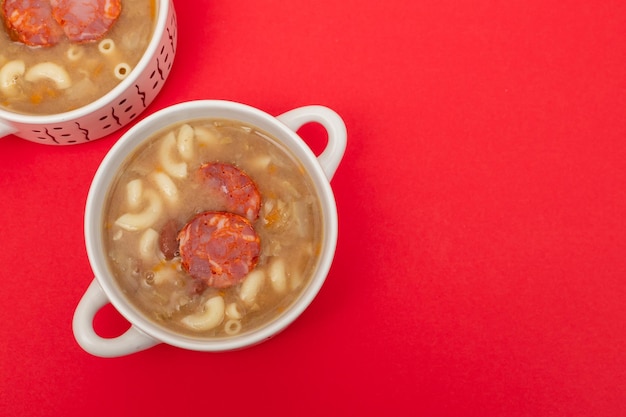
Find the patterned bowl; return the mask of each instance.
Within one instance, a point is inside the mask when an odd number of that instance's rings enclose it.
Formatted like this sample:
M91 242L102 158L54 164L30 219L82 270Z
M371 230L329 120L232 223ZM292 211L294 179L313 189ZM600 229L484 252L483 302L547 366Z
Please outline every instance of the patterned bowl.
M102 97L78 109L62 113L49 115L31 115L11 112L0 108L0 137L12 134L27 140L48 145L66 145L84 143L98 139L114 132L138 117L153 100L160 91L170 72L175 57L177 42L177 25L175 12L172 0L157 0L157 9L156 22L152 37L144 54L133 71L114 88Z

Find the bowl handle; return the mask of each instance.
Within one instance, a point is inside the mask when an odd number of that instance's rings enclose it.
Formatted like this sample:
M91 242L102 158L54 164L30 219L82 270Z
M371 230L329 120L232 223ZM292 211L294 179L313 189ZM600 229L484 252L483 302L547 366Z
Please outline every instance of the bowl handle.
M149 348L159 343L158 341L142 332L133 325L124 333L118 337L110 338L104 338L97 335L93 327L93 320L97 312L110 301L96 280L94 279L81 299L75 311L72 324L74 335L79 345L86 351L96 356L105 357L117 357L141 351Z
M326 130L328 134L328 142L326 147L322 153L318 156L318 160L329 181L332 179L345 152L347 140L347 133L345 124L339 115L335 112L327 107L315 105L297 108L277 116L277 119L283 123L292 130L296 131L305 124L312 122L316 122L322 125Z
M17 130L12 126L0 119L0 138L16 132Z

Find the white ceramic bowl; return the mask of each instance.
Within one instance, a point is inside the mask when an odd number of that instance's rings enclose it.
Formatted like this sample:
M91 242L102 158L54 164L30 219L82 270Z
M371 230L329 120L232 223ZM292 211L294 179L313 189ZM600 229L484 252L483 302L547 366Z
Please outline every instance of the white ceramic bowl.
M169 107L151 115L134 126L114 145L97 170L88 195L85 213L85 237L88 256L95 278L78 304L73 318L73 329L76 340L83 349L96 356L109 357L121 356L145 349L161 342L186 349L201 351L221 351L238 349L264 341L282 330L295 320L308 306L317 294L326 278L334 256L337 238L337 213L334 195L329 183L343 156L346 145L346 129L342 119L333 111L323 106L308 106L295 109L276 117L244 104L215 100L187 102ZM107 192L120 167L129 155L147 138L169 126L185 121L200 118L220 118L237 120L257 127L267 132L284 144L302 164L317 189L322 207L324 222L324 237L319 264L312 278L297 300L283 313L271 322L256 330L226 338L212 339L195 338L179 334L158 325L150 320L124 296L109 268L104 248L102 231L105 215L104 211ZM117 338L102 338L93 330L93 319L96 313L110 302L131 324L130 329ZM295 131L308 122L318 122L328 131L328 143L323 152L317 157Z
M105 95L91 103L72 111L50 115L31 115L16 113L0 108L0 137L12 134L27 140L39 143L53 145L66 145L84 143L101 138L116 131L138 117L153 100L160 91L170 72L175 56L177 44L177 29L176 16L172 0L157 0L157 13L154 31L146 51L136 66L124 80Z

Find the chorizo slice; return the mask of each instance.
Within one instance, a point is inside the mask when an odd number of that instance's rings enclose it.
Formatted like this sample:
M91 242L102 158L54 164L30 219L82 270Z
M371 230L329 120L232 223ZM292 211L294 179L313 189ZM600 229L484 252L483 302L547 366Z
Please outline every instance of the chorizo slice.
M32 46L38 46L42 47L51 46L57 44L63 36L63 31L61 27L52 16L52 8L49 0L5 0L3 3L2 15L10 37L14 40Z
M248 220L244 217L234 213L209 211L198 214L187 223L178 234L179 252L183 269L194 278L205 282L207 286L217 288L226 288L241 282L248 273L253 270L258 262L260 251L260 238Z
M94 0L90 1L80 0L50 0L53 16L62 28L66 35L72 42L81 43L99 40L106 34L118 18L121 12L121 0Z
M202 164L198 170L198 176L203 185L203 189L213 198L223 206L224 211L235 213L246 217L250 222L254 222L258 217L261 204L261 195L254 181L242 170L231 164L216 162Z

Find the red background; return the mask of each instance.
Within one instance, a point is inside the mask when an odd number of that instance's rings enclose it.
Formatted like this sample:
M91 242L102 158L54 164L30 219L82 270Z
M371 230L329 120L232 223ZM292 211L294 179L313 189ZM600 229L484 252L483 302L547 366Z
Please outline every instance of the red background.
M621 0L591 1L388 0L380 3L351 0L177 1L179 44L170 80L144 116L171 104L192 99L215 98L244 102L276 115L301 105L326 104L345 119L349 135L346 154L332 182L338 205L340 228L336 259L323 289L308 310L288 329L270 341L243 351L216 354L185 351L164 345L124 358L104 359L88 355L75 343L70 326L74 308L93 277L83 246L83 211L90 181L104 155L126 129L96 142L69 147L43 146L12 137L0 138L0 416L10 416L215 415L248 415L603 416L623 416L626 409L626 3ZM109 306L96 316L96 329L106 337L120 333L128 324ZM318 153L325 141L323 129L309 125L300 132Z

